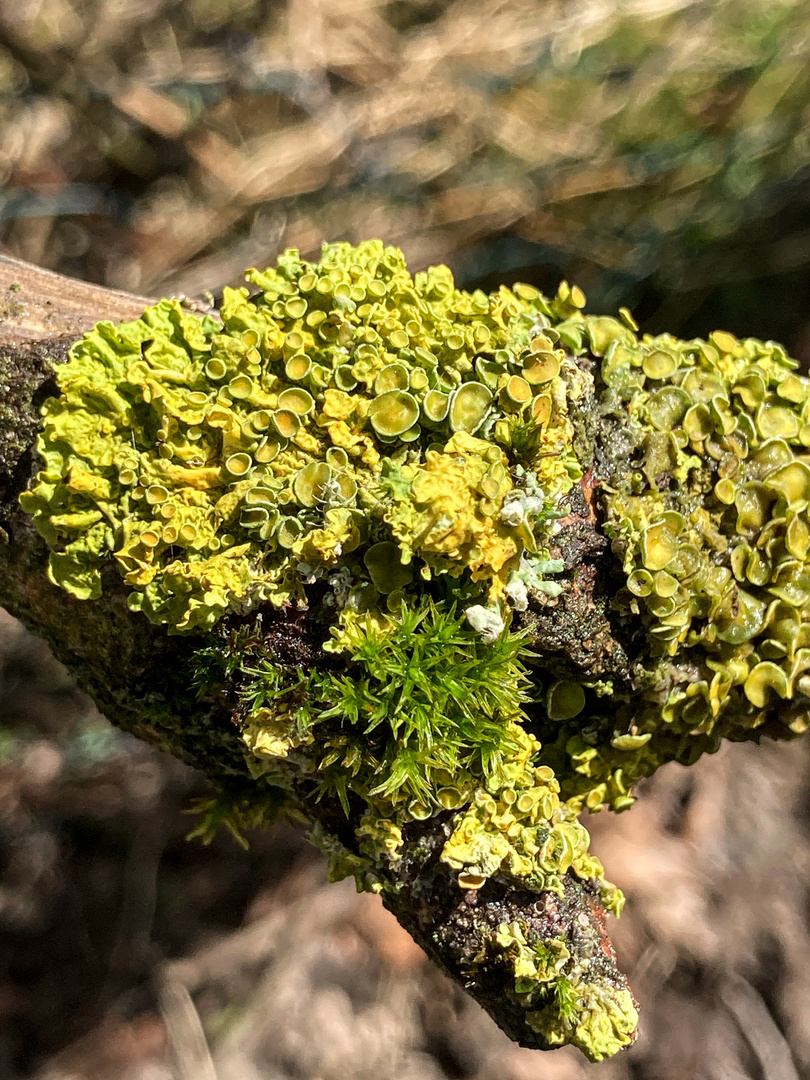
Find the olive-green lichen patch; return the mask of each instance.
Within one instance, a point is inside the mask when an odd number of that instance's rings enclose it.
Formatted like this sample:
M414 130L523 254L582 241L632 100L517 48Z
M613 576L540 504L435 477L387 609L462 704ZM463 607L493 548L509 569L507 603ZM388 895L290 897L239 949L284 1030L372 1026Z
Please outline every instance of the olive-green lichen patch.
M606 531L625 574L625 587L613 598L613 611L628 624L639 621L646 631L646 646L637 664L637 696L617 696L606 710L591 697L584 712L559 725L553 761L566 795L579 807L630 806L633 783L672 757L689 764L705 751L717 749L723 737L747 738L766 726L771 733L795 734L807 729L810 658L810 452L810 382L780 345L716 332L706 341L636 334L633 323L573 313L560 335L579 334L579 349L602 358L598 396L604 436L630 448L604 473L601 497ZM556 704L548 696L547 715L553 721Z
M607 382L621 385L637 371L633 359L641 363L640 385L630 397L630 415L650 430L644 440L642 469L606 500L609 513L608 528L622 552L631 604L646 618L655 652L673 657L682 646L702 648L718 663L710 684L698 696L707 707L704 717L698 701L691 709L692 726L719 714L732 686L741 686L754 714L763 707L769 688L785 699L805 669L801 611L810 599L805 563L810 537L807 514L810 497L810 469L801 431L810 445L810 381L796 373L781 347L753 341L739 342L729 334L715 334L709 343L681 343L666 336L649 340L618 370L605 361ZM667 356L671 362L666 374L653 379L644 373L655 356ZM778 661L785 678L775 680L758 664ZM799 624L780 630L779 625L795 613Z
M480 601L503 619L510 610L506 586L524 554L542 551L561 499L583 471L573 449L568 403L582 395L588 379L569 361L554 323L564 317L568 298L550 302L529 285L471 294L456 289L448 268L435 267L411 277L400 252L372 240L358 246L327 244L318 263L305 262L294 249L284 253L275 269L247 271L249 289L226 289L219 320L189 314L176 301L163 301L130 324L101 323L71 349L69 362L58 370L60 396L47 402L39 448L45 463L35 487L22 499L51 548L51 579L81 599L99 596L104 563L115 563L130 590L130 606L176 631L207 630L226 612L245 612L264 602L304 604L306 584L332 577L336 609L354 586L372 586L379 610L390 593L419 592L419 581L432 575L466 576L480 583ZM525 452L529 428L535 442L519 474L511 447L515 435Z

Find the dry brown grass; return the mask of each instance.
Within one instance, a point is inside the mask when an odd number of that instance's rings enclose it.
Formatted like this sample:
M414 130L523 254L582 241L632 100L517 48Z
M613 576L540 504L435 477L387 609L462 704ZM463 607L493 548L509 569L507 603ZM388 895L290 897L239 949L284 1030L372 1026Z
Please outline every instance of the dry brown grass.
M776 295L810 266L809 75L806 0L309 0L272 3L255 0L0 0L0 245L31 261L133 291L179 290L191 295L236 279L246 265L269 262L285 245L316 252L322 240L378 235L403 247L414 267L447 260L465 281L516 274L551 286L560 274L573 276L602 303L644 302L675 330L723 284L743 318L752 307L768 334L771 302L749 283L774 276Z

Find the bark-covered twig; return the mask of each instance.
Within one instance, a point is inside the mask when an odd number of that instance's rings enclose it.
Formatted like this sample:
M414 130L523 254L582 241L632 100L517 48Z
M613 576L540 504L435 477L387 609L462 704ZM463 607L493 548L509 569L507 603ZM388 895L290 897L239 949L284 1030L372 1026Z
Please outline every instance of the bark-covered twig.
M689 764L727 738L791 737L807 728L810 675L810 520L810 384L778 345L716 331L707 341L641 336L631 316L586 316L582 293L563 282L553 300L522 284L490 295L461 293L441 266L411 278L398 251L370 242L327 246L317 265L287 251L276 270L247 272L255 291L227 289L216 317L191 315L178 301L162 301L137 319L140 302L96 294L92 312L49 319L49 339L35 340L54 275L9 282L0 344L0 600L50 641L112 721L203 769L222 792L203 813L199 831L264 821L281 807L309 821L313 839L331 855L331 871L375 891L437 963L465 986L513 1038L539 1049L571 1042L596 1061L633 1042L638 1014L605 932L605 911L621 908L576 816L585 809L629 808L634 783L670 759ZM62 360L77 331L109 314L132 322L98 324Z
M116 322L140 315L148 300L65 279L19 261L0 257L0 556L0 603L48 643L113 723L193 765L226 789L234 804L254 798L254 782L245 765L244 745L231 717L238 703L227 695L199 702L193 689L200 638L173 637L126 608L126 589L113 574L106 575L103 596L91 604L77 599L47 580L48 549L17 501L40 467L33 443L40 426L39 408L47 395L55 392L54 368L65 361L70 345L103 318ZM532 940L562 942L609 985L627 986L617 968L597 888L569 873L562 894L521 890L494 883L475 891L460 891L450 870L437 858L450 833L449 815L413 826L405 844L405 856L390 866L383 900L433 960L471 993L515 1040L540 1049L550 1046L544 1035L525 1026L525 1010L505 995L504 978L495 957L486 958L487 944L500 925L530 926ZM298 793L294 808L317 828L323 845L329 836L352 850L357 822L332 800L316 801L310 790Z

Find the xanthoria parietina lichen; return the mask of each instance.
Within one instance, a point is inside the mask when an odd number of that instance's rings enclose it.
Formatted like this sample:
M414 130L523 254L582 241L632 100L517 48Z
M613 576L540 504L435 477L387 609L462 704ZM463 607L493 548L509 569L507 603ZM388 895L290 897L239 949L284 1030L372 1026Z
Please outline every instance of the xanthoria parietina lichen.
M129 606L174 633L200 635L212 671L219 655L241 697L240 726L257 786L313 775L347 807L362 805L354 851L328 840L335 874L352 872L363 888L385 888L383 869L400 859L408 824L436 817L448 825L442 859L462 890L478 890L493 878L535 891L560 890L567 872L597 883L606 906L618 911L622 897L604 878L577 813L630 806L633 783L668 759L688 762L730 738L803 731L807 716L810 495L808 383L778 345L716 333L706 342L639 335L631 317L586 316L582 292L563 283L553 300L526 284L488 294L458 290L445 266L410 275L400 252L375 242L327 245L318 264L287 251L272 270L247 272L248 289L226 290L218 316L197 316L166 299L127 325L100 324L76 344L57 375L61 394L46 403L39 449L45 465L23 502L49 546L51 580L82 599L99 596L105 566L115 566L129 590ZM525 928L504 926L492 938L481 962L505 964L514 998L552 1044L571 1041L596 1060L629 1043L637 1020L631 997L566 950L530 941ZM620 646L621 659L608 671L544 646L543 627L580 594L581 559L563 539L575 510L603 544L591 561L598 584L590 606ZM228 636L270 610L303 614L321 662L303 664L247 640L223 659Z

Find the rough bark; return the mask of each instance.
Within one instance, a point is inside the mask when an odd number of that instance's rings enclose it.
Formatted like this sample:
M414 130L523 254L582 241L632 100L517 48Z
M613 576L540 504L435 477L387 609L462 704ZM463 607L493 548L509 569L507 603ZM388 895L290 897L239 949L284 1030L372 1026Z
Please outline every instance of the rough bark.
M252 790L242 743L232 718L237 702L221 696L199 702L192 688L192 656L201 643L197 637L172 636L126 608L124 587L113 570L105 577L102 599L82 602L50 583L46 575L47 549L17 502L37 468L33 445L39 422L39 405L53 389L53 366L64 361L70 343L100 319L118 321L139 316L148 300L65 279L0 255L0 603L49 644L114 724L179 757L238 794ZM594 890L569 874L563 895L512 890L492 880L478 891L462 892L438 858L449 831L449 813L407 826L404 857L392 865L384 901L436 963L465 986L509 1035L530 1046L546 1048L541 1035L532 1036L524 1021L525 1010L508 999L501 979L479 962L482 944L501 923L523 922L544 938L565 939L571 951L587 955L602 976L624 986L605 928L605 913ZM563 609L537 629L547 652L558 656L562 669L628 678L625 649L614 635L603 604L594 598L594 561L604 549L585 498L560 535L560 547L572 573L582 572ZM315 801L308 790L295 792L303 815L351 846L354 825L337 805Z

